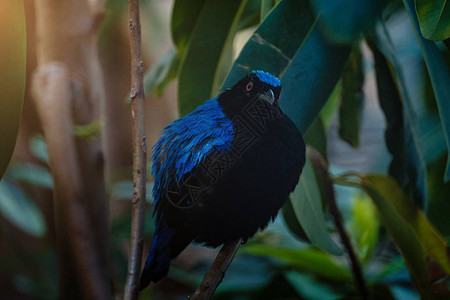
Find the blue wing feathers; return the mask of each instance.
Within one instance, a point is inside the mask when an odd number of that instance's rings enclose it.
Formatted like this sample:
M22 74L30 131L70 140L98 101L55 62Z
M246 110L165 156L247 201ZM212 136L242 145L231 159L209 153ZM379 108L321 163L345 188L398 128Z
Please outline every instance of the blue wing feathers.
M197 167L214 148L217 151L222 151L227 149L233 137L233 128L232 121L227 118L223 112L216 97L207 101L192 112L184 117L177 120L164 128L161 134L161 137L154 147L152 156L153 164L152 174L155 179L155 184L153 190L153 195L155 207L163 194L166 186L171 183L169 180L177 180L180 184L185 174L189 173L196 165Z
M155 233L151 248L141 277L141 289L145 288L151 281L155 282L159 280L167 274L172 257L171 254L172 240L174 236L175 232L172 228L171 230L163 221Z

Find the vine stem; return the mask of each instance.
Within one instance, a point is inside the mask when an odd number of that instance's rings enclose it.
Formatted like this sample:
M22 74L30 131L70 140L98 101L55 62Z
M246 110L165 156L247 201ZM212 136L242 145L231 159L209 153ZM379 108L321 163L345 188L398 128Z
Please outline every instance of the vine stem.
M341 213L340 212L336 201L333 187L333 183L329 175L326 161L318 151L312 147L307 146L307 154L309 159L314 167L320 178L322 178L325 192L329 205L330 210L340 237L345 248L349 258L354 279L357 286L363 299L369 299L369 294L359 261L351 244L350 239L345 230Z
M129 32L131 56L131 90L130 94L131 100L132 126L133 168L133 187L132 210L132 222L129 257L128 270L124 294L124 299L127 300L137 299L139 294L139 278L141 270L143 242L143 236L145 223L146 189L146 139L144 133L144 102L145 98L143 84L143 66L141 40L141 32L139 12L139 0L129 0Z

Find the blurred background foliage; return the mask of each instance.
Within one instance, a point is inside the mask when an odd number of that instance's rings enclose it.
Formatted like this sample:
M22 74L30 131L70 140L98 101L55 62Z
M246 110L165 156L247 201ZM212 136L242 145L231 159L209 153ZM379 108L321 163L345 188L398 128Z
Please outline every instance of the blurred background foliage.
M318 150L327 162L346 229L361 265L372 299L449 299L450 183L449 151L450 119L450 6L444 1L418 0L389 1L353 0L228 0L143 0L141 13L144 44L147 129L149 148L153 145L160 130L175 118L186 114L254 69L261 69L279 76L283 86L281 106L304 134L307 144ZM53 182L46 147L29 91L29 78L36 64L33 1L26 0L13 11L17 17L10 20L0 11L1 49L5 49L7 28L18 29L15 43L9 42L15 57L1 53L0 84L3 88L0 105L0 130L4 131L0 156L0 174L9 162L11 149L16 145L13 157L0 183L0 294L7 299L57 299L58 292L52 192ZM275 222L241 247L214 299L358 299L359 295L344 247L332 221L321 175L308 160L300 182ZM128 101L129 63L126 1L108 0L98 43L109 108L103 118L115 121L106 125L102 121L74 130L75 135L88 139L111 131L110 144L104 149L110 205L110 222L115 294L120 298L127 270L127 256L131 217L129 201L132 195L130 125ZM142 298L167 299L185 299L198 285L217 251L192 245L175 261L167 278L143 292ZM150 178L147 189L149 205L146 227L146 253L153 231ZM16 134L23 95L25 100L17 143ZM24 11L26 19L27 53L24 53ZM2 64L5 57L11 58L12 65ZM26 58L27 82L22 68Z

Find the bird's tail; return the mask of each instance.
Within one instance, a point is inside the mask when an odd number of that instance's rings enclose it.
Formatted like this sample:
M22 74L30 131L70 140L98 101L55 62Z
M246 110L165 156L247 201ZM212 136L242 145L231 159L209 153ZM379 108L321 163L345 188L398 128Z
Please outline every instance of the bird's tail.
M152 245L143 271L141 275L140 284L140 288L141 290L148 286L153 281L155 283L167 275L171 260L177 256L191 241L193 239L188 239L180 233L169 227L168 227L163 220L159 225L153 239Z

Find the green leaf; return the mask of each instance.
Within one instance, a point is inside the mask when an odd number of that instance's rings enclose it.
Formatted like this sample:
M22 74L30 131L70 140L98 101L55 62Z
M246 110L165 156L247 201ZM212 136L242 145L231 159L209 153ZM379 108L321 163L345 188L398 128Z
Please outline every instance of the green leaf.
M329 35L329 36L339 42L351 43L361 37L362 33L374 25L376 20L381 14L383 8L387 1L355 0L336 0L332 1L322 0L311 0L317 13L317 14L321 16L321 22Z
M325 104L341 76L344 67L351 51L351 47L343 45L333 44L327 41L316 24L307 39L299 50L292 63L292 67L288 69L283 77L283 98L280 102L280 105L283 110L294 122L302 133L306 131L318 115Z
M189 42L190 36L195 26L198 21L198 18L207 0L176 0L172 9L171 26L172 39L179 53L184 53Z
M157 62L147 71L144 77L144 90L145 94L154 91L156 95L161 96L163 93L166 87L176 76L179 68L180 60L178 56L175 48L172 48Z
M328 254L319 250L311 249L296 249L277 247L260 244L258 245L247 245L241 248L241 252L257 255L263 255L277 259L293 267L309 271L328 279L339 281L347 281L351 280L350 272L345 268L335 263Z
M48 164L49 162L49 158L47 150L47 146L45 141L42 135L39 134L34 136L30 139L30 150L36 158Z
M380 269L372 276L368 282L369 285L373 285L378 282L384 282L388 281L388 278L393 276L406 270L406 268L404 260L401 255L397 255L399 256L392 257L387 264L382 265Z
M234 63L230 72L222 87L222 91L230 87L251 71L259 69L269 72L277 76L281 79L285 71L290 67L293 58L301 45L307 37L315 23L316 19L307 1L285 0L281 0L264 20L243 48L239 56Z
M305 143L309 146L313 147L315 149L323 156L326 161L327 159L327 143L326 134L323 122L321 117L317 117L308 129L304 136Z
M21 190L4 180L0 181L0 212L3 216L5 218L22 230L34 236L39 237L43 236L46 231L46 227L43 215L42 214L36 204L29 199Z
M450 260L447 248L447 243L422 212L409 201L395 181L391 177L380 175L358 176L347 176L341 177L340 181L350 185L358 186L364 189L372 199L376 207L379 214L380 220L390 235L403 257L412 277L424 299L433 299L433 294L429 278L431 271L428 266L427 258L431 258L439 264L446 274L450 274Z
M446 39L450 37L450 3L446 0L415 0L415 7L420 25L420 30L423 36L428 39L436 41L441 41Z
M445 171L445 158L444 156L429 165L428 172L429 200L427 210L427 215L440 232L445 236L450 236L450 220L448 212L450 211L450 203L449 199L450 191L450 182L444 183L443 179L443 175Z
M290 199L283 205L282 209L283 219L287 227L291 233L302 241L309 242L310 244L310 241L307 236L304 230L300 224L297 218L292 205L292 200Z
M315 176L314 169L308 158L307 158L302 175L295 189L291 195L290 200L294 211L298 221L305 232L309 240L316 246L334 255L342 255L343 253L342 249L331 239L327 230L327 226L324 215L319 186Z
M374 205L366 195L361 193L362 194L357 194L353 200L351 211L352 217L350 222L352 237L355 240L358 247L359 256L364 263L369 259L378 240L378 234L380 225L379 222Z
M8 178L15 179L13 180L25 182L30 184L51 189L53 188L53 179L48 169L47 168L36 164L26 163L13 163L9 168L7 174Z
M205 2L193 28L190 38L185 50L182 54L178 85L179 105L180 114L185 115L190 112L209 98L214 97L218 90L223 79L222 74L223 63L226 57L230 57L229 54L240 16L246 4L246 0L232 0L228 1L214 0Z
M359 147L359 134L364 95L363 91L364 79L364 73L361 50L359 46L355 46L351 54L343 73L342 80L341 101L339 109L339 134L341 138L353 147Z
M332 124L334 120L335 114L339 106L340 99L342 91L342 83L340 80L335 86L333 90L328 99L323 107L320 112L320 116L323 122L323 124L325 128L329 128L331 124Z
M419 119L415 110L413 101L409 94L406 81L398 57L398 51L394 46L383 22L377 31L375 37L376 46L382 55L373 49L374 56L376 60L377 74L377 79L380 103L385 111L387 119L392 123L390 126L401 126L400 120L403 114L404 136L401 127L397 127L397 129L389 128L392 130L398 130L398 132L392 132L393 136L387 142L392 144L388 146L389 151L395 155L398 162L395 178L398 179L402 187L410 184L415 203L424 206L427 200L426 164L424 151L420 136ZM406 167L403 167L402 159L406 159ZM389 75L388 69L396 75ZM402 146L403 141L405 144L404 152ZM393 84L394 76L396 85ZM386 58L389 64L385 60Z
M239 31L259 24L261 19L260 19L262 7L262 1L260 0L248 0L245 7L238 24L237 31Z
M100 133L103 125L102 119L99 118L85 125L78 125L74 126L73 132L75 136L86 139L91 140L95 139Z
M274 0L261 0L261 6L260 15L260 19L263 20L269 13L272 8L273 8L274 4Z
M447 166L444 180L449 181L450 179L450 100L450 69L439 49L434 42L425 39L420 32L419 22L416 13L415 13L413 0L403 0L412 22L414 26L429 74L436 99L447 145L448 155ZM442 17L449 19L450 23L450 17L448 13L449 9L447 7L446 12L447 15Z
M0 88L1 92L0 101L0 135L1 139L0 154L0 178L2 177L7 167L14 149L18 132L24 96L25 86L26 44L26 37L24 7L23 1L13 0L2 0L0 3L0 73Z
M401 187L405 187L409 180L410 173L407 172L408 157L406 148L405 131L405 126L403 114L403 110L401 98L397 87L388 64L387 60L376 46L370 40L369 43L374 57L379 103L385 115L387 124L385 132L386 145L388 150L392 155L392 160L389 167L389 174L397 180Z
M230 87L249 72L256 69L267 71L277 76L282 80L283 88L280 105L283 110L294 122L301 132L305 132L317 116L338 81L348 57L351 47L333 44L326 40L317 25L317 19L307 1L281 0L270 13L252 36L243 49L234 64L221 90Z
M286 279L297 292L301 296L305 299L316 300L325 300L340 299L341 297L335 293L326 285L322 284L318 281L298 272L292 271L283 273Z

